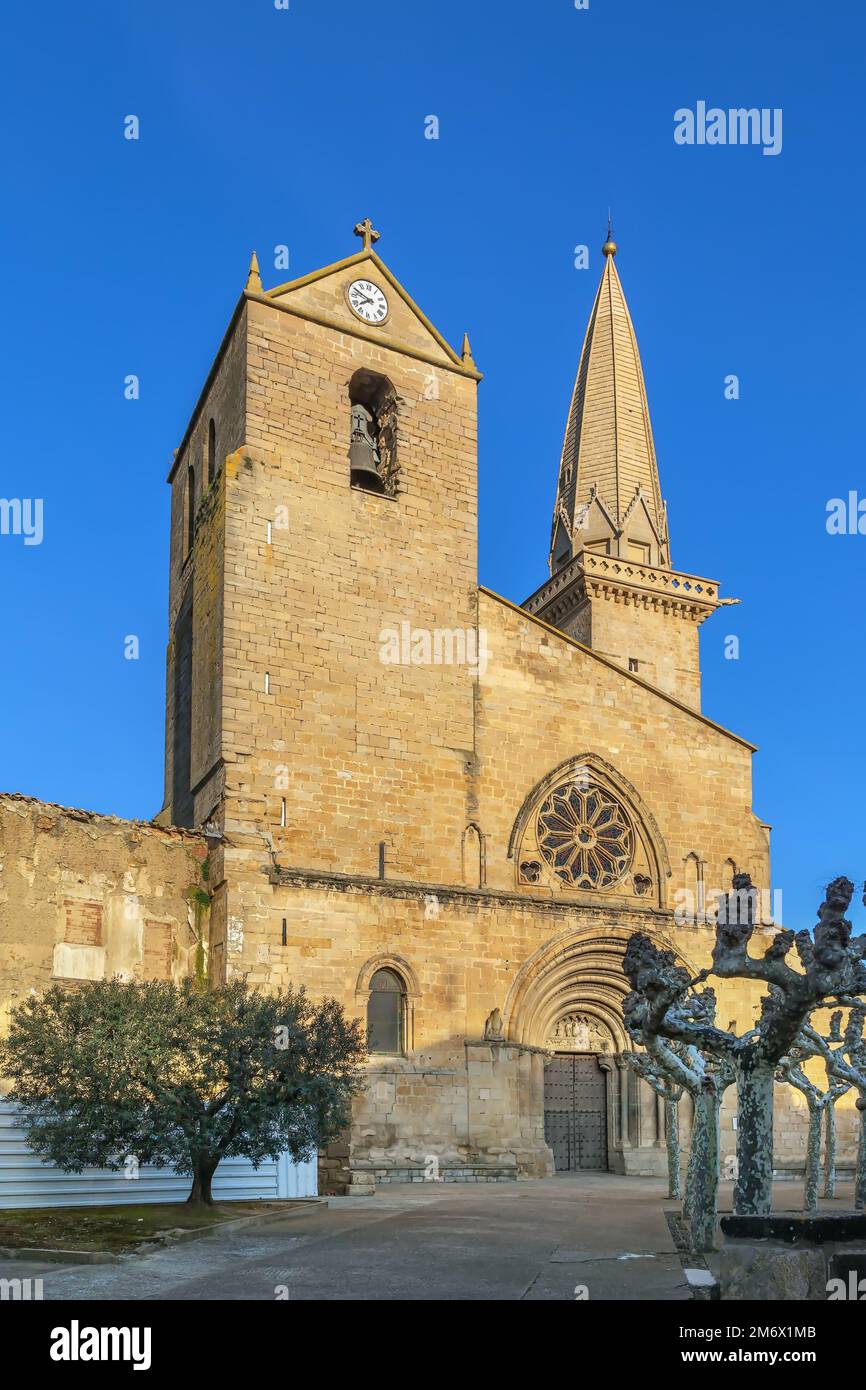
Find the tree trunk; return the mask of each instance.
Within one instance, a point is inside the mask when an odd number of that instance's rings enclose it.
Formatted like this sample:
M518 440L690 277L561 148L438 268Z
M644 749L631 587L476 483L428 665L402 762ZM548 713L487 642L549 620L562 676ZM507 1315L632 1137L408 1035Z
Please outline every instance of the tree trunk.
M738 1174L734 1192L734 1210L737 1215L768 1215L772 1209L774 1066L747 1056L739 1062L737 1068L738 1120L738 1140L737 1144Z
M826 1107L825 1124L824 1184L823 1194L825 1198L832 1199L836 1197L836 1113L834 1101L829 1101Z
M687 1175L684 1215L689 1225L691 1252L697 1254L714 1248L717 1213L718 1164L718 1127L717 1122L718 1100L713 1085L700 1086L694 1097L694 1116L691 1149Z
M190 1194L187 1199L187 1204L202 1206L213 1206L212 1187L212 1180L219 1162L208 1159L197 1162Z
M669 1197L673 1199L680 1198L681 1192L680 1149L678 1103L665 1096L665 1125L668 1167L669 1187Z
M822 1117L821 1109L810 1100L808 1107L808 1133L805 1169L804 1209L809 1213L817 1210L819 1193L820 1179L821 1124Z
M857 1105L859 1112L859 1137L855 1183L854 1200L855 1209L859 1211L866 1209L866 1091L859 1091Z

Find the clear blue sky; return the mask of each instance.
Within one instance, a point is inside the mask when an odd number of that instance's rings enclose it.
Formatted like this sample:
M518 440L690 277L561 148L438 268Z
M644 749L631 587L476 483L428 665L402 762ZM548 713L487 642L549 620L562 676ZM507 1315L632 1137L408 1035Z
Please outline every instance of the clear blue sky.
M273 269L273 247L288 244L294 276L353 251L352 224L368 212L382 233L379 252L453 344L467 328L480 369L481 581L519 602L544 579L553 490L568 399L597 276L608 205L612 205L619 267L641 343L676 566L718 579L743 605L718 614L702 629L705 712L756 743L754 808L774 826L774 883L783 889L787 925L809 925L828 876L863 877L864 537L826 534L827 499L866 489L863 434L864 8L789 0L698 5L692 0L515 3L295 0L282 12L270 0L47 4L6 7L2 22L5 215L0 226L5 284L4 453L0 496L43 497L45 536L40 547L0 536L3 593L0 787L102 811L148 817L161 806L169 462L257 248L266 286L288 277ZM674 144L674 110L697 104L783 108L783 151ZM125 634L140 636L141 660L123 660ZM123 400L127 373L141 376L141 400ZM127 114L141 118L140 141L122 138ZM573 268L573 247L588 243L590 270ZM740 660L723 659L727 633L741 638ZM724 400L724 377L739 375L741 399ZM424 118L439 117L440 140L424 139Z

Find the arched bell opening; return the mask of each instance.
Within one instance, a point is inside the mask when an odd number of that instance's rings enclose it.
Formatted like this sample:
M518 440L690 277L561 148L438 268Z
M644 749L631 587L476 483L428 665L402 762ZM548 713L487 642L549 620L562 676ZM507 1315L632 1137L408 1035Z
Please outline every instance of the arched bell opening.
M397 465L397 396L391 382L385 377L364 368L354 373L349 383L351 415L349 454L351 486L369 492L392 496L396 494Z

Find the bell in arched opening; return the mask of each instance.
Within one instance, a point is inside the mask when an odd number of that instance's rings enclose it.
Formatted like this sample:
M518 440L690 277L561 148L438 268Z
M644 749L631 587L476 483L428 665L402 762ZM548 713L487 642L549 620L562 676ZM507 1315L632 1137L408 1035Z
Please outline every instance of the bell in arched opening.
M377 442L377 428L374 414L363 404L357 401L352 404L351 413L351 436L349 454L351 484L367 490L380 493L384 491L384 484L380 469L381 460Z

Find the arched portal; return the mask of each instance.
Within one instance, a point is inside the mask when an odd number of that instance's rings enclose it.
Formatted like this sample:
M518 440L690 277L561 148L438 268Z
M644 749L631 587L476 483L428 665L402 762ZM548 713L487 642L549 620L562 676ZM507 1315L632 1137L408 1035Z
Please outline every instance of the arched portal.
M664 1172L664 1114L652 1090L629 1068L624 1054L632 1045L623 1025L622 1002L630 987L621 965L632 926L571 928L544 944L521 968L507 997L503 1019L508 1038L545 1051L544 1094L537 1099L544 1112L544 1134L557 1170L600 1169L639 1173ZM642 922L641 928L667 949L675 949L665 935Z

